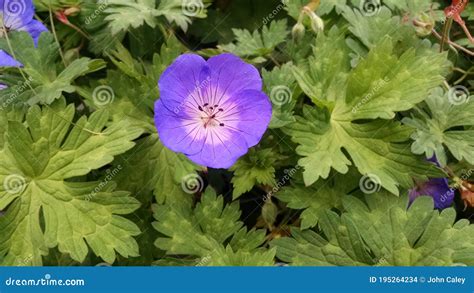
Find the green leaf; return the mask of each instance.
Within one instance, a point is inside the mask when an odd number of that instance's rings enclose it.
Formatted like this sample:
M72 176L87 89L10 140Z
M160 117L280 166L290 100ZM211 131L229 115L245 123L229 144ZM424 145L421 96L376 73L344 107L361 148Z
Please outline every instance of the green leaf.
M342 200L354 189L358 187L359 180L358 176L354 176L350 173L346 175L338 175L328 180L320 180L315 184L307 188L303 184L293 182L291 186L285 187L276 193L276 197L287 204L287 207L292 209L303 210L300 216L301 220L301 229L305 229L315 227L318 223L321 217L324 217L325 212L334 208L342 210Z
M471 164L474 164L474 130L467 128L474 125L474 100L465 96L464 98L455 96L456 92L444 92L442 88L436 88L426 100L427 110L421 110L410 118L406 118L402 121L408 125L412 126L417 129L412 135L413 142L411 150L417 154L425 154L428 159L435 156L443 166L447 164L447 158L446 147L454 157L460 161L464 159Z
M137 146L133 149L117 158L113 165L123 165L124 169L117 177L117 181L120 188L138 193L146 197L153 191L158 203L173 202L181 199L188 195L181 185L186 184L187 178L193 178L200 179L195 172L198 167L187 159L184 155L175 153L163 146L159 140L157 135L154 134L137 141ZM196 191L203 188L201 183Z
M209 266L274 266L274 258L276 253L276 249L262 250L253 252L245 251L240 250L235 253L230 246L225 247L227 248L220 247L212 252L208 257L209 261L206 265Z
M375 176L384 188L395 194L398 194L398 187L412 187L412 177L426 179L428 175L434 177L442 175L433 164L426 163L412 155L407 144L401 143L408 139L411 131L395 122L386 122L379 120L363 124L356 124L349 122L330 122L326 120L321 121L325 115L328 119L327 113L305 107L303 110L304 118L297 118L297 123L289 128L288 132L296 143L300 144L295 151L304 157L298 163L305 168L303 173L305 184L310 185L317 181L320 177L327 178L331 169L335 169L339 173L346 174L352 164L342 150L344 148L351 157L355 165L361 174Z
M298 87L292 72L293 65L290 63L285 63L280 67L276 67L269 71L262 69L262 75L265 87L265 91L270 98L273 104L272 119L269 126L271 128L281 128L295 121L293 110L296 104L297 98L301 92Z
M277 20L272 22L268 25L264 25L261 32L256 30L251 33L250 31L243 29L233 29L237 42L220 46L221 49L238 55L242 57L262 57L265 59L256 59L258 60L265 61L267 56L272 53L276 46L285 41L286 38L289 32L287 28L287 20Z
M433 209L433 202L431 197L424 197L418 198L407 211L407 196L397 197L387 194L380 194L376 196L367 196L365 203L354 197L347 197L344 201L344 206L347 211L340 216L333 212L328 211L319 223L323 236L311 230L301 231L297 229L292 229L292 237L281 238L273 241L271 245L277 248L277 258L295 265L322 265L326 266L341 265L362 266L366 265L383 266L432 266L473 265L474 246L470 240L473 234L474 226L469 224L467 220L456 221L456 212L451 208L439 212Z
M231 181L234 187L233 194L233 198L236 199L246 192L250 191L256 184L270 185L271 186L275 185L275 168L273 167L278 158L272 149L265 149L259 150L251 149L248 154L241 158L231 167L230 171L234 171L234 176Z
M402 11L412 13L410 14L417 15L423 12L428 12L432 13L439 7L439 3L434 2L430 0L420 0L416 1L404 0L384 0L383 3L392 9L398 9Z
M212 189L208 188L194 209L189 198L178 203L154 206L154 214L156 221L153 226L164 236L158 238L155 243L157 247L165 251L167 255L187 255L195 259L195 264L200 266L211 265L273 265L274 250L266 251L260 248L265 240L265 232L252 230L248 232L239 219L240 215L239 207L237 202L225 206L223 197L218 197Z
M304 179L306 185L311 185L321 177L327 178L331 169L345 174L352 163L343 151L345 150L361 174L372 174L380 180L382 186L394 194L398 194L398 187L411 187L413 177L423 179L442 175L433 165L424 162L412 155L406 142L409 137L411 130L393 121L385 121L377 118L392 119L398 111L408 110L425 99L431 89L439 85L443 80L442 75L446 70L446 56L426 48L410 49L399 56L394 51L393 43L389 37L385 37L381 43L371 50L367 57L353 70L347 73L336 73L337 77L331 75L323 79L317 78L324 72L320 64L310 63L307 75L300 69L294 72L301 87L312 100L321 107L303 107L303 117L297 117L297 122L286 127L286 131L298 145L296 152L303 157L298 163L305 168ZM332 51L324 47L318 56L324 60L324 64L329 64L333 57L338 68L348 68L347 64L341 63L336 53L343 42L331 42L334 47Z
M97 59L93 60L85 57L77 59L66 67L60 66L61 70L57 70L56 62L58 57L58 47L50 33L43 33L40 38L37 49L28 33L19 33L12 33L10 39L15 58L24 65L22 70L27 78L22 84L17 85L9 90L13 93L21 93L16 95L18 100L15 103L23 102L31 105L39 103L46 104L50 104L61 97L63 93L71 93L75 91L73 83L77 78L91 72L99 70L105 66L104 61ZM3 39L0 43L0 48L8 52L10 52L8 43Z
M206 18L206 6L202 0L161 0L157 8L155 0L109 0L107 3L107 8L103 11L108 14L104 21L109 21L109 27L113 36L121 32L127 31L131 28L137 28L145 24L153 28L159 24L158 17L163 16L170 22L174 22L186 32L189 24L192 22L191 17Z
M376 46L388 34L393 40L395 42L399 41L405 43L411 44L411 40L415 40L414 28L410 25L403 24L399 16L392 16L392 14L388 8L381 6L375 15L368 16L362 11L345 7L343 10L343 17L348 21L350 25L349 29L356 38L366 47L370 49ZM362 56L365 56L367 51L365 51Z
M0 238L0 255L4 255L3 264L18 265L30 258L33 265L41 265L41 256L47 255L49 248L58 247L60 252L69 254L72 259L80 262L84 260L90 247L95 254L110 263L115 261L115 251L126 257L138 255L138 247L133 237L141 233L136 225L119 215L131 213L139 207L139 202L131 197L128 192L113 191L115 185L111 180L99 182L89 182L71 179L88 174L92 170L100 168L112 162L114 156L123 153L134 146L133 140L141 134L141 129L131 126L125 121L106 127L109 117L106 111L94 112L89 118L83 117L76 121L71 129L74 115L74 104L67 106L62 99L43 109L35 105L29 110L24 123L10 120L5 136L5 144L0 153L2 164L0 170L0 210L6 209L5 217L0 217L0 226L3 232Z
M313 48L313 54L307 58L307 63L299 64L293 68L295 78L303 91L316 105L330 105L334 103L340 95L340 90L344 85L346 79L350 68L349 59L349 51L345 44L345 35L335 27L329 31L327 36L321 33L317 35L316 44Z
M158 9L161 15L165 16L168 21L176 23L183 31L187 31L189 24L191 24L193 18L207 18L207 8L210 4L211 0L161 0Z
M351 73L348 80L345 104L337 105L335 110L342 118L354 120L359 119L373 119L377 118L388 119L394 118L396 112L408 110L427 97L431 89L442 83L444 74L446 74L449 63L446 59L446 55L437 53L435 48L425 48L422 42L419 48L406 50L399 56L394 50L394 44L391 38L386 37L379 45L370 51L367 57Z
M109 26L112 34L114 35L122 31L126 31L130 28L136 28L146 23L149 26L153 27L157 24L155 18L159 13L156 7L156 0L109 0L107 4L107 8L103 11L109 15L104 19L109 22Z

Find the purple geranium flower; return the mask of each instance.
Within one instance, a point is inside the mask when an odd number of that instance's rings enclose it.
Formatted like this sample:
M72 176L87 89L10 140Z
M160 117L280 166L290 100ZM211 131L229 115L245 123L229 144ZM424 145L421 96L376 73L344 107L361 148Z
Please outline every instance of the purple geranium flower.
M455 193L454 189L450 188L448 182L447 178L433 178L425 182L417 183L417 186L409 191L410 205L417 197L425 195L433 197L435 208L438 209L443 209L447 208L451 206L453 202ZM439 166L439 164L434 156L429 160Z
M1 84L0 82L0 90L6 89L8 86L4 84Z
M36 45L39 37L43 31L47 31L46 27L40 22L34 19L34 6L32 0L0 0L0 38L9 31L26 31L31 35ZM22 64L15 60L4 51L0 50L0 66L9 67L15 67L22 66ZM8 31L4 32L4 27Z
M259 142L267 128L271 118L272 112L270 100L262 91L262 80L256 68L244 62L234 54L223 54L210 58L207 62L200 56L193 54L184 54L177 58L174 62L162 75L159 82L160 98L155 104L155 122L160 138L164 145L173 151L183 153L195 163L213 168L228 168L234 164L238 158L247 153L248 149Z

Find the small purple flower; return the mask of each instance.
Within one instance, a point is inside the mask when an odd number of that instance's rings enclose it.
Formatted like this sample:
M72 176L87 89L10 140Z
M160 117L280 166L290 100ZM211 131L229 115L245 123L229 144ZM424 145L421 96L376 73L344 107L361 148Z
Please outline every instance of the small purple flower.
M259 143L270 122L272 111L270 100L262 91L262 80L256 68L232 54L223 54L212 57L206 62L202 57L194 54L184 54L177 58L162 75L159 82L160 98L155 104L155 122L160 138L164 145L173 151L183 153L195 163L213 168L229 168L253 146Z
M4 84L1 84L0 82L0 90L6 89L8 86Z
M35 7L32 0L0 0L0 37L2 37L9 31L25 31L29 33L37 46L39 36L42 32L47 31L46 27L40 22L34 19L33 20ZM4 51L0 50L0 66L7 67L18 67L23 65L15 60ZM7 31L6 33L4 30L4 26Z
M447 178L433 178L425 182L421 182L417 183L417 186L409 191L409 196L410 204L418 197L424 195L433 197L435 208L438 209L444 209L450 207L452 204L454 199L455 193L454 189L450 188L448 182ZM440 166L435 157L428 160Z

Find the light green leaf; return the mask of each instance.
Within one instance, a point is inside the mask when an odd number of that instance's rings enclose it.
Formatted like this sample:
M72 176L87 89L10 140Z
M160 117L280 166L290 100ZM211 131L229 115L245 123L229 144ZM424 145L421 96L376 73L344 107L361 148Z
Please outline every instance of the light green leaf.
M188 26L192 21L191 17L204 18L207 16L206 5L202 0L161 0L157 8L155 0L109 0L107 3L107 8L103 11L108 14L104 20L109 22L109 27L113 36L121 32L127 31L132 28L137 28L145 24L154 27L159 24L158 17L163 16L170 22L174 22L186 32Z
M273 68L273 71L268 71L262 68L262 75L265 87L265 91L270 98L273 105L272 118L269 127L272 128L281 128L295 121L293 110L296 104L297 99L301 92L298 87L292 72L293 65L290 63L286 63L281 66Z
M209 261L206 265L209 266L274 266L274 259L276 252L275 248L267 250L262 250L253 252L245 251L240 250L235 253L230 246L225 247L227 248L220 247L212 252L208 257Z
M408 43L415 38L414 30L411 26L401 23L401 18L398 16L392 16L391 11L382 5L379 9L375 8L376 14L368 16L362 11L345 7L343 10L343 17L348 21L350 25L349 29L356 38L366 47L370 49L376 46L387 34L395 41L401 41Z
M274 250L266 251L260 248L265 240L265 233L254 230L247 232L246 228L242 228L243 224L239 219L240 215L239 207L237 201L225 207L223 197L218 197L212 189L208 188L194 209L189 198L178 203L154 206L154 214L156 221L153 226L163 235L156 240L155 245L159 248L166 251L166 255L187 255L195 259L195 264L200 266L239 265L273 265Z
M412 155L406 143L412 131L396 122L379 120L376 118L393 119L396 112L410 109L425 99L429 92L443 81L442 76L446 69L446 56L425 48L418 50L411 49L399 56L395 53L391 39L386 36L381 43L371 50L367 57L356 68L345 76L339 73L336 88L334 79L327 78L330 90L317 78L322 72L320 65L309 64L309 74L301 74L302 70L296 70L295 75L303 90L318 105L325 108L307 107L303 108L303 117L298 117L296 123L286 127L286 131L298 145L297 153L303 157L298 163L305 168L304 177L306 185L311 185L321 177L326 178L332 168L344 175L352 163L342 149L347 152L360 173L364 175L371 174L378 178L382 186L394 194L398 194L398 187L411 187L413 177L424 179L428 176L442 176L432 164L425 163ZM330 55L337 51L343 43L335 42L333 51L323 50L326 54L318 54L319 58L331 59ZM349 67L341 64L340 68Z
M346 176L339 175L329 180L320 180L315 184L307 188L302 184L293 182L291 186L285 187L280 191L276 193L276 197L280 200L286 203L288 208L294 209L303 210L300 216L301 220L301 229L305 229L315 227L318 223L321 217L325 216L325 212L334 208L342 210L342 200L354 189L358 187L359 180L358 176L352 176L355 174L348 173Z
M0 238L0 255L4 255L2 263L12 265L22 265L25 259L31 259L31 264L40 266L42 256L48 254L48 249L58 246L60 252L70 254L71 258L80 262L85 259L90 247L95 254L111 264L115 259L115 251L124 256L138 256L138 247L133 237L141 233L136 225L119 215L131 213L139 207L139 202L129 196L127 192L113 191L114 186L113 182L83 182L77 179L73 182L69 180L89 173L112 162L114 156L123 153L134 146L133 140L143 132L138 128L128 125L126 121L106 127L108 120L108 112L101 111L93 113L89 118L82 117L71 127L74 115L74 104L67 106L62 99L45 108L34 106L29 110L24 123L10 120L5 136L5 144L0 153L2 164L0 170L0 210L6 209L5 217L0 217L0 226L3 232Z
M328 211L319 223L323 236L311 230L301 231L297 229L292 229L292 237L281 238L273 241L272 246L277 248L277 258L294 265L322 265L326 266L341 265L363 266L367 265L380 266L432 266L473 265L474 246L470 240L474 228L466 219L456 222L456 212L450 208L440 212L433 210L433 202L431 197L422 197L417 199L407 211L407 196L397 197L387 194L380 194L376 196L371 195L366 197L366 204L354 197L347 197L344 201L344 206L347 211L340 216L333 212Z
M411 150L417 154L425 154L428 159L435 156L443 166L447 163L447 155L445 146L457 160L465 160L471 164L474 164L474 131L467 126L474 126L474 100L466 96L462 97L457 97L454 90L450 93L446 93L440 88L436 88L426 101L428 111L422 110L413 114L411 118L406 118L402 121L408 125L412 126L417 129L412 135L413 142ZM466 126L466 130L461 128Z
M264 25L261 31L250 32L244 29L233 29L237 42L220 46L221 49L238 55L242 57L264 57L261 61L265 61L267 56L272 53L276 46L285 41L286 38L289 32L287 28L287 20L277 20L272 22L268 25Z
M231 167L230 171L234 171L234 176L231 181L234 187L233 194L234 199L251 190L256 184L260 184L273 186L275 183L275 169L273 166L278 159L272 149L265 149L259 150L251 149L248 154L241 158Z
M316 44L313 48L313 54L308 57L307 63L299 64L293 68L295 78L306 95L317 105L333 105L340 96L350 68L349 59L348 55L349 51L345 44L345 35L335 27L329 31L327 36L323 34L319 34L316 40Z
M432 13L439 7L439 3L434 2L430 0L420 0L416 1L404 0L383 0L383 3L392 9L398 9L402 11L412 13L410 14L417 15L423 12L428 12Z

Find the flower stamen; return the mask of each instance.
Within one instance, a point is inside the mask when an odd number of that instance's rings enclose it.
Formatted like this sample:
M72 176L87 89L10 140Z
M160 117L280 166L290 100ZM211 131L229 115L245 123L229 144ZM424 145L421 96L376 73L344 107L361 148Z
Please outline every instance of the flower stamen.
M198 106L199 111L204 112L205 115L204 115L199 118L203 121L203 125L205 129L209 126L218 126L222 127L226 125L217 119L217 115L222 112L224 112L224 108L219 108L218 104L209 107L209 103L205 103L202 105L203 106L199 105Z

